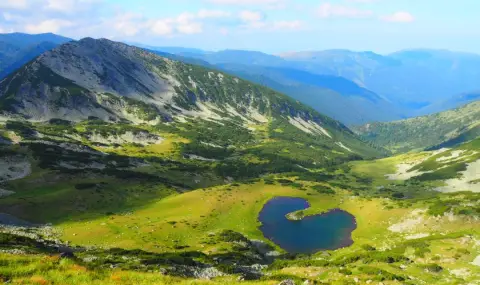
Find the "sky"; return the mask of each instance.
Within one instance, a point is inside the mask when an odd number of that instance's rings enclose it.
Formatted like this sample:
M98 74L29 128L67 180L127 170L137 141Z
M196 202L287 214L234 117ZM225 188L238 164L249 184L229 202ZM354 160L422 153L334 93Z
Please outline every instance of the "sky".
M366 50L384 54L410 48L431 48L480 53L480 33L479 0L270 0L44 0L0 0L0 33L18 32L33 33L43 33L50 32L78 39L85 37L104 38L132 43L139 43L152 46L177 46L210 50L237 49L256 50L274 54L285 52L333 49Z

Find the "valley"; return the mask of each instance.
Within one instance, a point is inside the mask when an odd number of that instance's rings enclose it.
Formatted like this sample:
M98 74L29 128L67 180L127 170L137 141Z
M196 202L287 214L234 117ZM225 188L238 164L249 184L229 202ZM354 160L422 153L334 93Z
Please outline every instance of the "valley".
M188 63L129 45L104 39L86 38L64 44L42 54L0 81L0 281L23 284L434 284L477 284L480 279L480 214L478 112L478 102L438 114L392 122L372 123L351 130L344 124L276 91L211 67ZM340 79L341 87L378 99L375 94Z

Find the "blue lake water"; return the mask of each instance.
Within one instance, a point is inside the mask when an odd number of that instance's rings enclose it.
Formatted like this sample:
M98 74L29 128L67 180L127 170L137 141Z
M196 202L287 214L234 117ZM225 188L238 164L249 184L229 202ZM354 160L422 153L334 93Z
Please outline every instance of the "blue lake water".
M307 201L301 198L285 197L276 197L266 203L259 215L259 220L262 224L260 228L264 236L288 252L293 253L313 253L324 250L332 250L350 246L353 242L351 236L352 231L356 228L356 221L354 216L347 212L339 209L335 209L325 213L307 217L298 221L293 221L286 218L287 214L293 212L309 208L310 206Z

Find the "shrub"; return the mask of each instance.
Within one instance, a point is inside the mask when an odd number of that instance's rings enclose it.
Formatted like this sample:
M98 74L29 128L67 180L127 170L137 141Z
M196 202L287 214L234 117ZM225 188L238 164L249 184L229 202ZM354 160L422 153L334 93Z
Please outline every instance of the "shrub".
M312 186L311 188L319 193L323 194L334 195L336 192L332 189L329 187L321 185L314 185L316 186Z

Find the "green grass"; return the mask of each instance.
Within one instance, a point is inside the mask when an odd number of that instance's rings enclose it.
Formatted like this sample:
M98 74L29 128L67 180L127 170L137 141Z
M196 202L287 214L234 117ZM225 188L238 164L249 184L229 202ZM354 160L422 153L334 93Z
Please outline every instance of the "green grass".
M364 283L368 280L396 283L392 280L412 276L430 284L446 278L450 269L475 269L470 263L479 253L470 242L463 241L469 236L479 237L474 218L479 216L476 194L441 194L430 190L431 182L414 179L406 181L390 181L384 175L395 173L399 163L419 162L429 156L429 152L413 153L372 161L350 161L359 157L332 148L322 140L316 141L307 136L308 145L301 143L299 138L286 135L296 133L280 122L257 125L258 131L228 134L228 126L222 127L208 121L198 128L188 122L176 125L154 126L140 125L133 128L93 121L76 124L59 123L54 125L30 124L10 125L16 132L29 134L33 129L59 138L67 133L80 135L82 141L70 141L110 154L106 156L93 155L94 158L49 146L30 143L6 147L8 151L25 155L32 160L33 174L26 178L7 183L4 187L17 193L0 200L3 211L33 222L52 222L61 235L61 239L75 245L96 247L95 253L105 258L93 268L79 261L48 261L50 257L39 253L26 256L3 255L8 262L0 275L9 280L54 284L152 284L234 284L236 276L223 277L210 281L199 281L151 274L133 264L122 263L119 255L114 259L121 264L115 271L106 267L111 248L146 251L145 255L162 255L153 261L154 265L165 259L183 260L180 255L193 253L210 262L214 257L229 258L243 262L254 262L238 244L232 244L230 240L239 236L266 241L280 251L274 244L264 238L259 228L258 214L269 199L279 196L302 197L312 205L301 216L319 214L338 207L356 216L357 228L352 234L354 245L339 250L288 259L279 259L266 270L269 274L254 284L277 284L287 277L302 282L307 279L334 284L343 284L354 276ZM94 145L87 141L86 134L96 131L107 134L118 134L127 131L147 131L165 138L164 142L143 147L135 144L111 145ZM59 168L55 165L56 160L89 161L95 159L106 163L117 160L125 169L109 168L102 170L71 170ZM393 232L389 227L409 220L414 210L426 210L422 223L404 232ZM215 155L217 161L190 160L183 157L187 151L207 156ZM213 148L227 138L232 151L220 157ZM128 169L128 158L141 159L149 164ZM445 153L426 160L421 167L435 167L437 159ZM467 151L475 150L478 141L461 146ZM473 275L464 280L453 278L452 285L473 280ZM424 239L409 241L406 237L427 234ZM230 273L231 264L223 263L218 267ZM82 268L77 275L68 273L71 268ZM450 220L445 214L453 211L457 218ZM17 262L30 269L23 272ZM280 126L285 133L275 132ZM406 265L408 269L400 269L400 265ZM455 257L455 263L446 261Z
M86 215L80 219L64 220L54 226L62 231L62 239L78 245L99 246L106 248L118 247L128 249L141 249L159 253L186 252L197 251L208 256L233 253L234 248L222 242L212 242L212 235L222 236L226 229L240 233L251 239L265 239L259 229L258 214L266 201L277 196L301 197L308 200L312 206L305 211L305 215L321 213L333 208L341 208L356 216L357 228L352 234L354 244L350 247L330 252L326 257L319 252L312 257L303 256L292 260L277 260L268 270L271 276L251 284L276 284L288 277L298 280L310 279L339 285L353 276L364 282L368 280L388 281L403 276L413 276L430 284L445 284L437 281L448 277L448 270L466 268L474 273L475 267L469 263L480 253L472 247L474 241L469 236L478 237L480 232L473 227L475 221L468 218L426 220L412 232L400 233L393 232L388 229L392 224L401 223L416 209L422 209L430 205L428 200L415 202L409 207L399 206L397 202L379 198L364 198L352 196L348 190L333 187L336 194L320 194L315 188L327 187L327 184L296 180L292 177L282 177L274 184L255 183L221 186L160 198L126 212L114 213L104 216ZM124 269L91 268L86 265L39 255L19 256L4 255L3 275L14 280L45 280L54 284L65 282L72 284L115 284L121 276L123 284L177 284L235 284L235 277L222 277L209 281L190 280ZM443 201L457 201L455 206L477 199L469 194L444 194ZM431 234L427 238L409 241L404 236L420 232ZM439 272L432 271L425 274L425 268L433 267L433 263L445 269ZM463 284L466 280L474 280L475 274L468 279L452 279L450 284ZM222 237L225 242L238 239L241 235L233 234ZM401 264L406 264L407 270L398 269ZM72 275L70 268L76 268L78 272ZM455 262L447 261L455 256ZM346 269L339 270L340 265Z
M230 284L234 283L237 277L233 276L225 277L221 277L214 281L189 279L178 277L166 276L156 272L141 272L130 270L110 269L91 269L78 264L74 260L61 259L57 256L39 255L22 255L18 256L0 253L0 281L9 282L16 284L41 284L39 285L54 284L91 285L91 284L106 285L131 284L131 285L142 284L154 284L165 285L174 284L185 285L208 284ZM245 281L241 284L247 284L271 285L279 283L277 281L253 282Z

